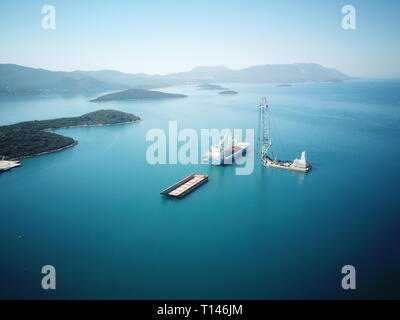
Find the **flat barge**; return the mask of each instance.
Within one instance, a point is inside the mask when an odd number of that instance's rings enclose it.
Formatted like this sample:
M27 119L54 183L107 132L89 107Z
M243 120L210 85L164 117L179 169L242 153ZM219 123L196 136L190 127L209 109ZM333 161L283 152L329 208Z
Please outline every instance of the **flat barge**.
M304 167L296 166L293 162L285 161L274 160L264 159L263 164L265 165L263 166L281 169L291 170L303 172L307 172L311 170L312 168L312 166L308 164L305 166Z
M159 193L165 195L172 197L179 198L183 198L191 192L208 181L208 175L196 174L192 174L164 190Z

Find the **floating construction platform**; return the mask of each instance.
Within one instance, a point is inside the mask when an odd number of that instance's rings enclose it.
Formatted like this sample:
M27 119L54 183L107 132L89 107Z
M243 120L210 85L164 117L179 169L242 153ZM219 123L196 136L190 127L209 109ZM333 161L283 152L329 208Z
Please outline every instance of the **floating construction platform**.
M312 168L312 166L307 164L305 167L296 166L293 162L286 161L288 162L283 161L271 160L273 161L266 159L268 160L263 160L263 162L264 166L269 167L282 169L298 171L303 172L307 172L311 170Z
M203 184L208 181L208 175L197 174L193 174L189 176L160 192L160 194L178 198L183 198L191 192Z
M21 166L21 164L17 161L12 161L0 160L0 173L10 170L13 168Z
M306 157L306 153L304 150L301 154L301 159L295 159L292 161L287 161L279 160L273 157L271 150L272 144L272 140L270 132L270 126L269 107L267 101L265 97L263 97L259 106L259 133L260 135L259 140L261 143L261 160L263 165L267 167L305 172L311 171L312 167L307 161Z

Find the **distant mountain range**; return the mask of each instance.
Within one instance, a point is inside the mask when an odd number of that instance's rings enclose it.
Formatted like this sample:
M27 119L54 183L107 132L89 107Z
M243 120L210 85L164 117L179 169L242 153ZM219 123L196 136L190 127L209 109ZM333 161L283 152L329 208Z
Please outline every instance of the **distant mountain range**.
M314 63L298 63L294 64L266 65L255 66L243 69L235 70L223 66L197 67L188 72L174 73L166 75L129 74L111 70L66 72L32 68L13 64L0 64L0 95L13 95L47 93L93 93L134 88L143 89L159 88L188 83L208 84L214 82L279 83L314 82L336 82L350 79L352 78L335 69L330 69Z
M316 82L336 82L351 79L349 76L342 73L335 69L326 68L318 64L312 63L298 63L294 64L288 64L262 65L254 66L243 69L235 70L229 69L223 66L211 67L197 67L188 72L178 73L167 75L171 79L176 79L196 82L200 81L205 82L233 82L256 83L277 83Z

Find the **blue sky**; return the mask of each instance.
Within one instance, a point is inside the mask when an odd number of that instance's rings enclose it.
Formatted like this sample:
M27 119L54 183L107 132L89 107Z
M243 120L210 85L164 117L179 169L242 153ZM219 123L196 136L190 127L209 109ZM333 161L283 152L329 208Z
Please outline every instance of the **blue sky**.
M55 70L84 70L115 69L125 72L164 73L184 71L200 65L223 65L235 69L260 64L312 62L335 68L352 76L365 77L400 77L400 65L398 57L400 50L400 1L392 0L296 0L228 0L199 1L189 0L142 0L120 1L88 0L84 1L50 0L41 1L31 0L1 0L0 5L0 63L12 63ZM44 30L41 26L41 7L46 4L55 5L57 24L56 30ZM357 30L344 30L341 26L341 8L349 3L356 8Z

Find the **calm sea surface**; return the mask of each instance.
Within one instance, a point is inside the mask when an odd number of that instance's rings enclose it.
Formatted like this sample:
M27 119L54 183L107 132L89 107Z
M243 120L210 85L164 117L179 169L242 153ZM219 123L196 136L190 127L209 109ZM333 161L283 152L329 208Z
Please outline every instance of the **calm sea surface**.
M130 112L145 119L140 123L120 126L65 129L56 132L78 139L79 146L65 151L22 161L23 166L0 176L0 298L84 298L172 299L193 298L243 299L295 298L400 298L400 147L400 81L361 80L335 84L299 84L289 88L270 85L222 84L240 93L234 96L221 96L215 91L198 91L191 86L168 88L163 91L185 93L189 98L171 100L110 102L98 104L87 102L94 96L44 96L0 97L0 125L28 120L75 116L99 109L113 109ZM263 94L269 100L275 154L284 159L294 159L305 149L314 168L307 174L260 167L257 152L254 173L246 176L235 175L235 166L213 167L206 165L149 165L146 160L146 133L153 128L168 129L168 120L178 120L178 129L193 128L199 133L201 128L258 128L258 103ZM181 201L163 198L158 192L193 172L209 174L209 182ZM347 264L355 265L357 272L357 290L350 292L341 289L341 267ZM41 267L46 264L55 265L57 272L57 289L49 292L41 289ZM253 145L249 155L256 153Z

